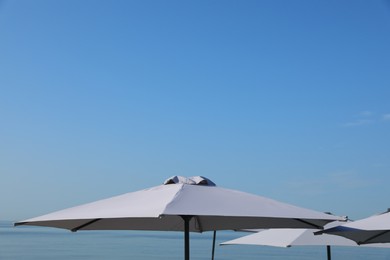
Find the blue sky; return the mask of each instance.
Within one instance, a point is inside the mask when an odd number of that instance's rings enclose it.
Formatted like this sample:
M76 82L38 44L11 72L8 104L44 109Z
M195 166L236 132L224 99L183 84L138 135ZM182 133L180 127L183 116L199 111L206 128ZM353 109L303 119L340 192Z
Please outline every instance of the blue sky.
M193 176L202 175L212 179L217 185L249 192L320 211L327 211L357 219L386 210L390 206L388 185L390 178L390 2L377 0L286 1L144 1L48 1L0 1L0 219L20 220L83 203L161 184L167 178L173 175Z

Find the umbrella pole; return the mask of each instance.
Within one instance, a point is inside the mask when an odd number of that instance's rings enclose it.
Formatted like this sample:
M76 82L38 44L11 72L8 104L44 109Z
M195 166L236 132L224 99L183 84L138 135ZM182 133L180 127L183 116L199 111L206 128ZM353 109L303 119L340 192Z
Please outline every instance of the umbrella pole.
M189 232L189 223L192 217L193 216L180 216L183 218L184 222L184 258L186 260L190 260L190 249Z
M213 239L212 254L212 258L210 259L214 260L215 247L216 237L216 230L214 230L213 235Z
M327 246L327 259L330 260L331 260L331 248L328 244Z

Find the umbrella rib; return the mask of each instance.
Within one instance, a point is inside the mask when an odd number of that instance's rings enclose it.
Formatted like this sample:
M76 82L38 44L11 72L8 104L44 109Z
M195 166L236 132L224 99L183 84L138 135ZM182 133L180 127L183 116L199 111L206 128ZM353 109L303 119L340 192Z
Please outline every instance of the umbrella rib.
M70 230L73 232L76 232L81 229L94 223L102 219L100 218L96 219L94 219L88 222L76 227Z
M301 219L295 219L296 221L306 224L315 228L316 229L323 229L323 227L312 223L308 221Z
M380 233L366 239L362 241L359 241L358 243L359 245L367 243L374 239L379 237L383 235L388 232L390 231L386 230L381 232Z
M15 228L16 226L25 225L30 222L16 222L18 223L14 223Z
M201 224L199 216L195 216L195 221L196 219L195 225L196 223L199 224L194 226L199 228L197 229L201 232L203 232L202 222Z

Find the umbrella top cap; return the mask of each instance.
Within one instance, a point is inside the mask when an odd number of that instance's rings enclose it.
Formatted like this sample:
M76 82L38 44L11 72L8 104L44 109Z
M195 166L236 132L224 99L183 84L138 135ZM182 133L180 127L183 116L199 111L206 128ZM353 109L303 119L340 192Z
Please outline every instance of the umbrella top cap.
M212 186L216 186L216 184L209 179L202 176L185 177L181 176L173 176L164 181L164 185L173 184L182 184L193 185Z

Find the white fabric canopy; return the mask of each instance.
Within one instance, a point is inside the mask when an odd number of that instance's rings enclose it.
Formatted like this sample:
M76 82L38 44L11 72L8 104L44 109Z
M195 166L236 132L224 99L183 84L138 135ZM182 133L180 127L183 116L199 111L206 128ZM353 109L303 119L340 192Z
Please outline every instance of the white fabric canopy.
M323 234L323 233L339 235L353 240L360 244L385 243L390 243L390 212L386 212L381 214L372 216L367 218L347 223L342 225L316 232L316 234Z
M326 234L318 235L314 235L315 229L280 229L268 229L259 231L255 233L232 240L221 243L221 245L254 245L269 246L280 247L303 246L327 246L327 258L331 260L331 253L330 246L360 246L355 241L339 236ZM371 244L363 246L378 247L384 247L389 248L390 244ZM341 224L343 222L336 221L326 225L325 228L333 227Z
M284 229L277 228L273 229L260 230L252 234L248 235L232 240L221 243L221 245L259 245L279 247L304 246L359 246L356 242L341 236L326 234L316 235L313 233L320 230L313 229L300 229L302 228L292 229L286 228ZM335 221L326 225L325 228L329 228L340 225L344 222ZM361 246L378 247L390 247L390 244L372 244L368 245L363 245Z
M173 231L184 231L185 243L185 260L190 259L189 252L189 232L201 232L206 231L277 227L292 228L316 228L321 227L327 223L342 218L311 210L298 207L259 196L238 191L218 187L209 179L199 176L189 178L174 176L165 181L162 185L74 207L15 223L15 225L30 225L54 227L68 229L73 231L84 230L150 230Z
M275 229L268 229L259 231L252 234L241 237L236 239L221 243L221 245L259 245L279 247L304 246L324 246L328 245L337 246L358 246L355 242L349 239L343 237L332 235L325 234L321 235L314 235L313 231L318 231L318 229L303 229L299 228L295 229L281 229L277 228Z
M321 227L327 223L341 218L335 216L291 205L256 195L209 185L196 185L188 184L188 179L177 182L172 181L173 177L165 182L171 183L98 201L59 211L38 217L29 219L16 223L16 225L33 225L63 228L75 231L80 230L163 230L178 231L183 230L183 221L180 216L195 216L190 223L190 231L200 232L214 230L279 227L288 228L312 228Z

